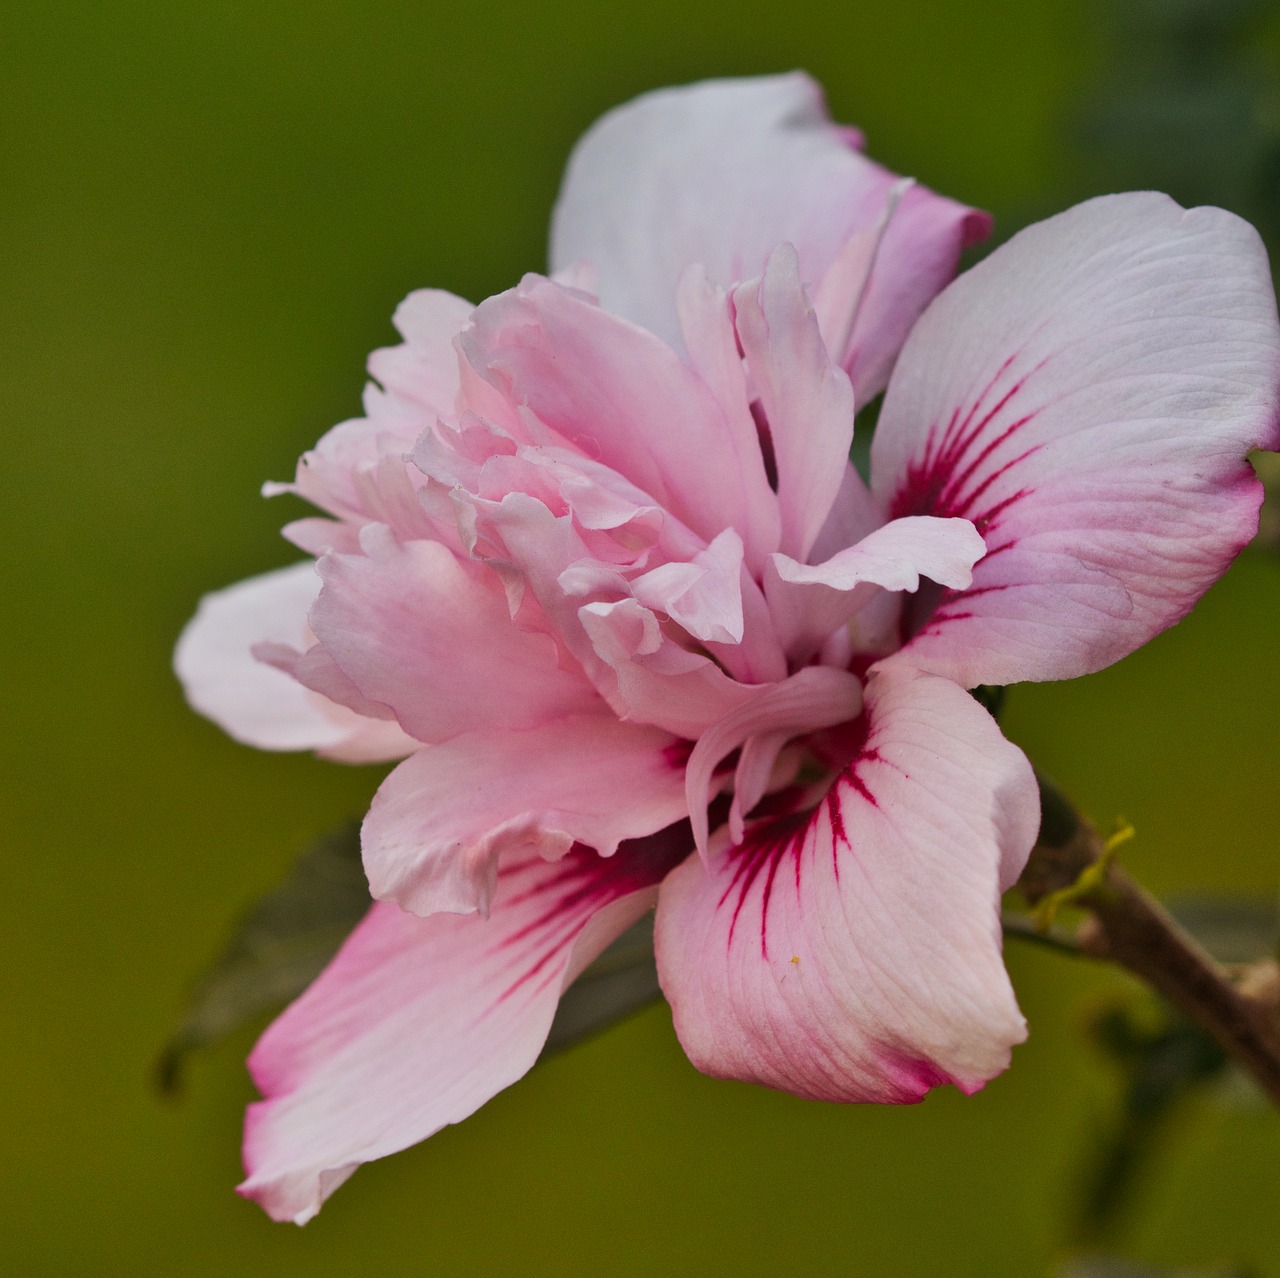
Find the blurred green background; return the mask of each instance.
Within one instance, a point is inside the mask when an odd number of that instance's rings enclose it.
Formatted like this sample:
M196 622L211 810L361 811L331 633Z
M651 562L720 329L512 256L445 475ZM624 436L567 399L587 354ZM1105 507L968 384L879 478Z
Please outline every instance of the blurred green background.
M172 643L200 593L297 557L275 534L295 508L256 495L331 423L357 413L365 352L393 339L388 317L401 294L428 283L478 299L543 266L547 216L570 143L603 109L645 88L709 76L806 67L826 84L836 118L861 124L878 159L1016 223L1097 185L1144 185L1143 158L1217 158L1207 195L1266 216L1277 41L1268 8L1244 45L1199 38L1162 60L1070 0L859 3L398 3L341 0L44 2L0 13L0 291L10 318L0 350L4 428L6 800L0 963L0 1268L15 1274L651 1274L1042 1275L1065 1251L1079 1176L1117 1104L1118 1081L1081 1032L1091 1006L1132 990L1122 977L1011 944L1009 959L1033 1033L1010 1072L973 1100L941 1093L915 1109L830 1108L699 1077L682 1057L662 1007L547 1065L463 1125L357 1175L305 1230L273 1224L234 1194L249 1031L194 1062L185 1098L165 1104L150 1090L149 1069L189 984L241 909L278 880L298 847L366 804L380 773L251 752L189 713L168 668ZM1160 894L1210 887L1276 892L1279 558L1252 550L1185 624L1102 676L1012 693L1006 729L1101 822L1123 813L1138 826L1126 863ZM1280 1118L1258 1105L1208 1096L1185 1107L1141 1192L1123 1250L1150 1261L1207 1264L1234 1258L1280 1274ZM1124 106L1135 83L1170 99L1147 113ZM1180 83L1206 95L1178 116Z

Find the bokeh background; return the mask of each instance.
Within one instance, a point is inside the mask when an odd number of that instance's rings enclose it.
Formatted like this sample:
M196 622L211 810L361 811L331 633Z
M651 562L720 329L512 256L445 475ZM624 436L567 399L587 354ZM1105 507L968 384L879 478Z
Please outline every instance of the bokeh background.
M1011 1071L974 1099L940 1093L914 1109L833 1108L699 1077L681 1056L663 1006L548 1064L461 1126L357 1175L305 1230L273 1224L233 1195L251 1028L194 1061L181 1100L158 1099L149 1072L193 976L212 956L236 914L277 881L301 845L365 806L381 773L247 751L187 711L169 668L171 644L201 593L297 557L275 534L295 508L256 495L330 424L357 412L365 352L394 338L388 316L405 291L430 283L479 300L543 265L547 217L570 143L603 109L646 88L690 79L806 67L825 82L836 118L861 124L878 159L1016 224L1091 190L1155 184L1274 217L1277 24L1268 5L1180 0L1115 19L1074 0L917 2L498 2L46 0L0 12L0 404L3 412L5 853L0 881L0 1268L11 1274L247 1275L586 1274L1044 1275L1068 1253L1081 1173L1115 1119L1120 1079L1084 1030L1099 1006L1138 997L1125 978L1011 942L1009 960L1033 1032ZM1279 556L1250 550L1189 620L1113 670L1073 684L1013 690L1006 730L1102 823L1123 812L1139 829L1125 860L1155 891L1276 890ZM1249 1262L1259 1274L1280 1273L1280 1116L1220 1085L1189 1099L1170 1123L1114 1249L1153 1263Z

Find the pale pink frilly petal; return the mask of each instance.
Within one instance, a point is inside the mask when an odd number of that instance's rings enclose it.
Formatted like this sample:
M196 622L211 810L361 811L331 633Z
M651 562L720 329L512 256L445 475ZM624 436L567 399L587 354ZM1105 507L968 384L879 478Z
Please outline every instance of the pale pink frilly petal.
M948 1081L971 1093L1007 1066L1011 1047L1026 1035L1001 959L1000 894L1016 877L1039 828L1037 787L1029 765L977 702L951 682L902 669L873 672L866 687L866 743L814 810L754 822L742 843L713 858L710 869L694 857L673 872L661 889L656 931L659 972L681 1042L693 1063L705 1073L762 1083L817 1100L910 1102Z
M367 365L376 382L366 385L364 396L365 416L336 425L300 458L293 483L267 483L264 493L293 492L336 517L336 522L312 518L296 521L285 533L302 549L318 554L330 549L352 551L357 528L370 521L394 525L404 535L449 540L449 529L431 520L416 499L420 476L405 467L405 458L422 432L456 411L460 386L459 358L453 342L473 311L471 303L441 290L425 289L410 294L398 307L392 320L405 340L398 346L373 351Z
M657 615L630 597L613 603L598 602L585 605L578 611L584 631L613 681L608 700L628 720L657 725L676 735L694 740L710 725L756 695L752 688L729 677L719 666L704 655L687 650L664 637Z
M466 323L473 309L470 302L442 290L422 289L409 294L398 306L393 316L393 323L404 339L402 345L378 349L371 353L367 366L370 374L387 394L417 406L429 417L451 416L456 408L460 385L458 362L454 339Z
M563 719L528 731L490 729L472 732L417 752L392 772L377 793L362 829L364 862L373 894L415 914L488 912L500 855L524 848L554 860L578 842L608 858L623 841L653 834L685 817L684 744L660 729L622 722L607 713Z
M252 654L260 644L305 647L311 639L306 616L322 585L311 561L251 578L204 597L196 614L184 630L175 652L175 668L191 705L238 741L266 750L315 750L328 757L348 762L371 762L403 757L418 746L396 724L362 716L309 689Z
M744 557L749 571L759 573L766 555L776 549L781 540L781 517L776 495L766 469L760 443L758 426L751 410L752 395L748 387L730 291L710 282L702 265L696 262L683 272L677 289L676 304L687 364L712 393L721 410L735 459L737 476L742 487L745 523L736 525L744 540Z
M802 560L807 556L828 517L841 486L853 436L854 395L847 375L830 361L812 306L801 285L795 249L784 243L771 254L760 279L738 287L733 294L737 330L751 382L763 414L776 467L781 533L778 550Z
M745 636L742 593L743 543L736 530L729 528L720 533L707 547L685 563L668 563L638 577L630 583L633 596L649 608L664 612L695 639L731 645L740 644Z
M748 546L748 563L777 547L754 545L752 499L759 497L759 447L735 428L711 390L672 350L650 332L600 308L591 299L540 277L528 276L519 287L482 303L459 342L475 381L486 383L490 407L535 444L569 443L588 458L614 469L708 542L728 526L738 529Z
M826 639L884 592L917 592L923 578L957 590L970 585L973 566L985 554L984 542L968 520L912 516L891 521L819 564L807 565L780 554L772 556L765 573L765 591L776 630L793 660L810 660L822 647Z
M628 594L627 583L611 566L594 561L570 513L556 515L543 501L517 490L495 502L459 492L454 494L478 555L509 568L509 607L517 619L529 614L549 626L580 665L601 697L625 720L657 725L679 736L692 737L752 694L706 655L682 647L664 633L658 615ZM771 640L777 646L769 628L756 641Z
M801 279L818 287L852 238L877 235L900 179L859 154L859 135L829 122L820 88L801 72L771 77L715 81L653 92L606 114L580 140L570 160L553 219L551 254L553 270L584 259L596 266L601 305L650 329L679 349L680 335L674 304L677 283L686 267L701 263L713 283L724 286L759 277L774 246L789 241L799 250ZM989 218L938 196L921 186L903 194L874 253L872 276L864 290L860 278L841 295L857 310L856 323L834 306L827 309L828 339L849 334L832 357L851 370L863 401L881 389L898 349L925 304L952 277L961 249L987 235Z
M598 707L601 702L588 681L548 634L517 628L510 619L507 595L499 578L485 566L457 557L448 547L430 541L399 542L385 526L373 524L361 530L362 555L329 555L319 564L324 586L311 612L311 626L325 651L363 695L392 708L403 728L420 742L436 742L479 728L522 729Z
M1162 194L1132 194L1095 199L1023 231L950 287L921 319L904 350L885 400L872 450L873 487L891 515L957 516L972 520L988 545L970 589L944 594L901 658L967 685L1074 677L1109 665L1182 617L1254 534L1261 489L1244 455L1280 444L1280 333L1265 252L1254 229L1229 213L1207 207L1185 211Z

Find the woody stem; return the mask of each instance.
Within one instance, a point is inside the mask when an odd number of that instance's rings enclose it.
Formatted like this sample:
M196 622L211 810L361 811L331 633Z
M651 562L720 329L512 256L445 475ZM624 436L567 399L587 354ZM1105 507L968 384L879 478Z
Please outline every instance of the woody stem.
M1086 910L1088 917L1075 936L1080 953L1119 964L1144 980L1206 1032L1280 1106L1280 968L1270 959L1234 972L1216 961L1150 894L1113 863L1087 887L1072 894L1072 904ZM1097 831L1052 784L1041 777L1042 831L1017 886L1033 907L1053 893L1079 887L1084 873L1103 859L1104 842Z

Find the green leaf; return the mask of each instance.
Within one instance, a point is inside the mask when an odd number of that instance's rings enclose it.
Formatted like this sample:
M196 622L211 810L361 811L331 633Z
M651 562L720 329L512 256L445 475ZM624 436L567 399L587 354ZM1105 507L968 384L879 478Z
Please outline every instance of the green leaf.
M155 1070L157 1087L170 1095L180 1089L184 1068L191 1051L213 1044L265 1012L278 1009L298 996L322 970L371 904L360 856L358 825L354 822L317 840L298 859L284 882L264 897L239 920L219 956L196 983L182 1019L160 1053Z

